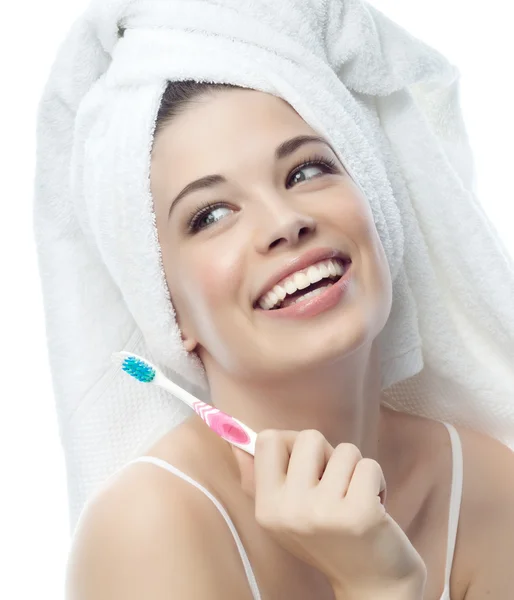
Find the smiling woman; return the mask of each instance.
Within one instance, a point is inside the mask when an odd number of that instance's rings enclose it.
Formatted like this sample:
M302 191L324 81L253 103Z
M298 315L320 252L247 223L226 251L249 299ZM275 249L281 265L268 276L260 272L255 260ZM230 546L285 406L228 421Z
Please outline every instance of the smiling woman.
M509 597L514 585L509 559L514 548L514 484L501 474L514 466L512 451L499 440L514 443L514 374L510 357L514 348L514 270L470 193L469 151L458 111L457 76L448 61L361 2L267 1L242 2L234 14L232 0L205 1L201 15L186 2L95 3L63 49L42 107L41 197L37 225L48 298L67 287L66 303L50 302L49 318L56 376L66 405L66 438L79 520L69 560L66 589L70 600L201 598L328 600L479 600L485 596ZM161 395L149 380L135 389L116 368L105 369L112 350L153 357L168 377L201 396L257 433L254 458L229 444L195 414L180 419L178 399ZM477 276L475 248L481 253L483 269ZM232 35L216 23L232 23ZM70 109L70 98L84 98Z
M287 103L276 97L256 91L214 89L190 83L195 102L158 130L153 147L151 181L160 246L169 289L186 348L197 353L207 371L211 391L216 402L227 397L226 391L215 392L218 381L233 376L248 388L250 380L268 379L274 372L282 377L352 353L366 340L375 338L387 320L391 304L391 277L369 205L338 159L337 155ZM255 311L255 304L278 282L293 275L280 289L292 294L307 283L303 270L336 256L351 259L353 278L344 277L323 295L271 312ZM218 185L191 189L191 184L205 178L219 177ZM342 275L343 262L325 265L328 277ZM315 330L309 321L292 324L291 317L319 315ZM291 342L294 335L295 353L282 351ZM174 197L173 210L168 220L169 199ZM278 327L279 317L288 320ZM172 84L163 98L173 92ZM325 312L339 306L337 313Z
M378 336L390 316L392 297L391 274L368 202L333 150L284 100L264 92L190 82L168 83L158 117L152 154L151 185L159 242L167 283L186 350L197 354L205 368L213 405L260 430L255 466L231 450L195 416L161 438L139 462L151 462L175 475L168 481L145 467L127 468L89 511L83 531L97 531L113 505L131 498L129 511L139 510L138 489L166 491L179 511L173 520L158 500L156 528L177 526L191 519L189 534L175 547L195 553L199 522L217 539L218 555L231 556L231 538L219 528L219 518L179 482L185 480L214 503L230 527L242 560L239 572L229 558L215 564L216 571L230 575L230 597L246 598L244 573L254 597L309 599L360 598L363 592L376 598L441 599L477 598L494 584L502 593L513 585L508 569L491 565L490 547L500 553L513 546L502 534L505 522L514 523L514 512L506 505L514 496L486 467L491 460L502 470L514 466L509 450L469 431L389 410L380 389ZM341 551L345 543L352 555L364 541L341 531L340 549L321 541L313 551L310 487L306 479L313 468L320 488L336 467L339 474L333 484L324 483L329 497L338 486L349 503L365 456L378 460L374 498L384 493L382 471L388 484L387 508L393 532L386 552L410 565L402 576L389 570L379 575L384 560L373 545L361 553L370 562L370 575ZM176 578L161 588L193 598L200 586L203 595L220 585L211 568L203 568L205 591L186 565L166 548ZM83 557L102 542L83 541L79 535L74 554L82 572L87 572L91 598L108 588L93 575L95 568ZM267 478L282 466L277 452L286 453L289 500L277 499ZM280 521L279 511L296 512L303 496L310 511L287 526ZM249 500L257 494L261 505L275 497L269 509L278 516L263 518ZM126 543L126 518L122 518L115 531ZM298 533L308 526L311 542L298 544ZM121 593L123 586L115 577L107 597ZM491 517L476 519L493 497ZM476 553L475 539L481 539L488 554ZM70 572L71 585L78 586L78 568ZM330 547L330 559L321 559L323 546ZM326 503L325 518L338 513ZM336 534L341 525L323 523ZM343 485L345 468L354 475ZM358 504L366 505L366 495L358 497ZM490 480L485 489L480 481L485 476ZM116 564L124 568L124 552Z

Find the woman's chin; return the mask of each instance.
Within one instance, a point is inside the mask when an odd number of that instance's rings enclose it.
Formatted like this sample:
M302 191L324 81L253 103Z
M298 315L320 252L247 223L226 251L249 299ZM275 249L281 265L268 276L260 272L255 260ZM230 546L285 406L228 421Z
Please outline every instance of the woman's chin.
M297 374L312 373L332 367L335 363L342 364L349 357L373 339L369 330L358 321L354 319L352 321L341 324L336 328L334 324L326 327L313 328L306 334L300 332L296 335L282 336L276 336L269 348L260 352L261 358L258 362L259 377L265 378L270 377L299 376Z

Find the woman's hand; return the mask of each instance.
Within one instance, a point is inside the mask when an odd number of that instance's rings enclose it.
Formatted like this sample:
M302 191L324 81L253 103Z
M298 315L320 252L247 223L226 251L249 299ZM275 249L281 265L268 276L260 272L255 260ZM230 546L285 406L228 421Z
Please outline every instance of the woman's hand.
M255 514L257 522L268 531L288 551L325 574L333 586L336 596L350 600L372 599L376 600L388 598L418 600L422 599L426 576L426 568L421 558L397 523L387 513L382 502L385 497L386 486L381 468L376 461L362 457L357 447L351 444L340 444L334 449L320 432L314 430L298 431L264 430L257 436L255 458L236 448L232 448L240 467L243 489L255 498Z

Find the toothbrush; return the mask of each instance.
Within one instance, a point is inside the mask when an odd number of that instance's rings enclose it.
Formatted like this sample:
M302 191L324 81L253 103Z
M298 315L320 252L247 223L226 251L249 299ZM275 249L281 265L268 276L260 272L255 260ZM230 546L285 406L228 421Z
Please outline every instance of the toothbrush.
M127 352L112 353L112 361L121 365L123 371L142 383L151 383L173 394L195 411L210 428L224 439L233 445L245 451L253 456L255 452L256 433L237 419L198 399L171 381L154 365L140 356Z

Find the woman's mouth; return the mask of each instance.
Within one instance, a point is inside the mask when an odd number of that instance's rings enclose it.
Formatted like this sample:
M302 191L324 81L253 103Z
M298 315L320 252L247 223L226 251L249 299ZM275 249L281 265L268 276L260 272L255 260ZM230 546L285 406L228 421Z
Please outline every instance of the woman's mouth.
M272 311L284 309L294 304L300 303L320 295L342 278L352 262L348 259L338 258L329 258L321 261L304 269L298 271L283 279L257 301L255 307L267 311Z

